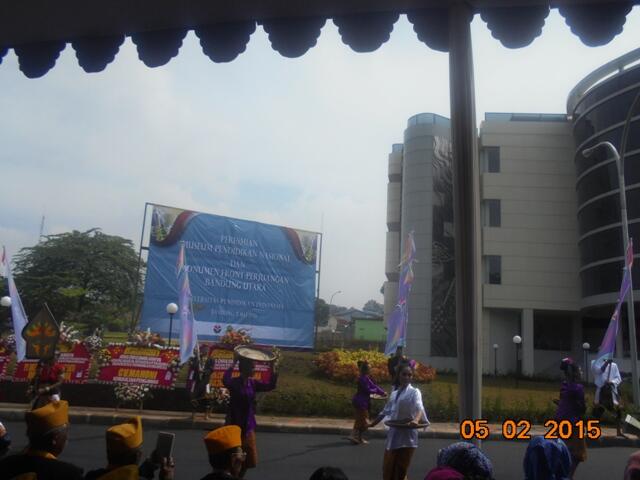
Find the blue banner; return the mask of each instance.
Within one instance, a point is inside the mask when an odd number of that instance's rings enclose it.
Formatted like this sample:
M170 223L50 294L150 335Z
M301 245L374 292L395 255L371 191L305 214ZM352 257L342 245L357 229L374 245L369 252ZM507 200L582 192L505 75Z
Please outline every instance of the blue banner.
M167 303L178 302L179 295L175 269L183 267L189 276L196 331L199 340L217 341L224 334L228 326L245 329L258 344L308 348L313 347L316 264L318 234L289 228L153 205L151 234L142 313L140 327L168 336L170 320L166 310ZM180 319L174 319L172 337L179 338ZM181 245L184 246L186 261L180 256Z

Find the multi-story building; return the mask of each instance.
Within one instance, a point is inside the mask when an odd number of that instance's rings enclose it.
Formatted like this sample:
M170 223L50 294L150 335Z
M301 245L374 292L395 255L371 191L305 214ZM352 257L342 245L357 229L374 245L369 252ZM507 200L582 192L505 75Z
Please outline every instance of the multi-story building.
M479 129L479 206L481 227L483 371L504 373L518 369L525 374L557 375L559 360L568 355L583 360L583 341L590 342L592 356L599 345L615 304L622 274L623 254L618 183L614 158L603 148L587 158L580 152L606 139L619 148L628 109L640 91L640 65L633 65L640 57L640 49L607 64L585 78L569 95L568 114L487 113ZM439 368L456 369L456 349L453 277L453 243L450 148L448 119L431 113L410 117L403 143L394 145L389 160L385 302L385 320L395 305L401 244L407 232L414 230L418 261L413 289L409 298L408 354ZM636 115L630 119L626 148L625 171L630 236L636 239L635 252L640 252L640 100ZM632 273L638 285L640 262L636 262ZM628 346L626 319L623 315L623 332ZM516 334L523 340L517 348L512 339Z

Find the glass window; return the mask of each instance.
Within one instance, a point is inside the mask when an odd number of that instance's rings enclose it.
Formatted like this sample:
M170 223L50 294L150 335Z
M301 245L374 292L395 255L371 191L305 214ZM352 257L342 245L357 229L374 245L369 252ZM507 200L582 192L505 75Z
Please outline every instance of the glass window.
M592 198L618 188L617 168L614 161L596 169L583 177L577 185L577 193L578 205L581 205Z
M592 230L618 222L620 222L620 210L619 195L617 192L593 202L581 209L578 214L579 235L583 235Z
M602 141L610 141L616 148L620 148L623 126L621 125L612 130L597 136L585 145L581 147L581 151L576 152L575 158L576 172L578 176L588 169L612 157L607 148L600 148L593 152L591 156L585 158L582 154L582 150L593 146ZM640 148L640 121L636 120L630 124L627 139L626 151L631 152ZM582 141L578 139L577 131L574 136L576 140L576 146L580 145Z
M499 199L487 199L483 201L483 225L491 227L501 227L501 204Z
M582 293L584 297L601 294L610 293L615 293L619 291L622 275L623 261L617 261L590 268L581 272ZM635 262L632 269L633 277L633 284L638 286L637 282L640 281L640 262Z
M623 249L621 227L615 227L604 231L596 233L585 238L579 244L580 248L581 264L584 265L594 262L614 257L621 256Z
M501 284L501 256L486 256L486 279L487 283L492 284Z
M500 173L500 148L496 146L484 147L485 155L485 160L484 171L490 173Z
M588 112L585 116L578 120L575 126L575 138L578 144L584 141L588 138L591 128L596 132L601 131L617 123L625 121L628 109L637 93L637 88L621 94L612 98ZM583 123L587 124L585 126L581 125Z
M572 322L572 316L568 314L545 312L536 312L534 314L534 348L541 350L571 350Z
M636 67L633 67L615 78L608 80L606 80L592 90L577 106L575 110L575 116L577 117L591 106L608 96L609 96L622 89L640 81L640 66Z

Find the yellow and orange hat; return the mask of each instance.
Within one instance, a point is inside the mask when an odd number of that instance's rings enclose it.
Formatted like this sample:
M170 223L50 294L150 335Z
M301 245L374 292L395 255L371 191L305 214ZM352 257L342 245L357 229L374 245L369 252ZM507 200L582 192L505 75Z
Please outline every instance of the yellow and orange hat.
M143 432L141 418L140 416L135 416L128 420L127 422L110 427L106 432L107 450L113 452L126 452L137 448L141 446L143 442Z
M207 450L209 454L218 454L230 449L242 446L241 435L241 428L235 425L228 425L216 429L208 433L204 439Z
M25 413L25 420L27 424L27 431L29 436L36 436L43 435L56 428L64 426L69 423L68 412L68 401L56 401L34 410Z

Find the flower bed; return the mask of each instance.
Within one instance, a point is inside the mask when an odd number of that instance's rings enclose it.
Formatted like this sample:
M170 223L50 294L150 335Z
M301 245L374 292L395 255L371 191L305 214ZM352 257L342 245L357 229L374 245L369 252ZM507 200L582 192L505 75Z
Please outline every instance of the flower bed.
M359 361L368 361L370 368L370 376L377 382L390 381L387 368L388 357L381 352L364 350L349 351L336 349L328 352L321 353L315 361L316 366L323 376L337 381L352 382L356 380L359 374L357 363ZM434 368L416 362L414 370L414 381L420 383L428 383L435 379L436 373Z

